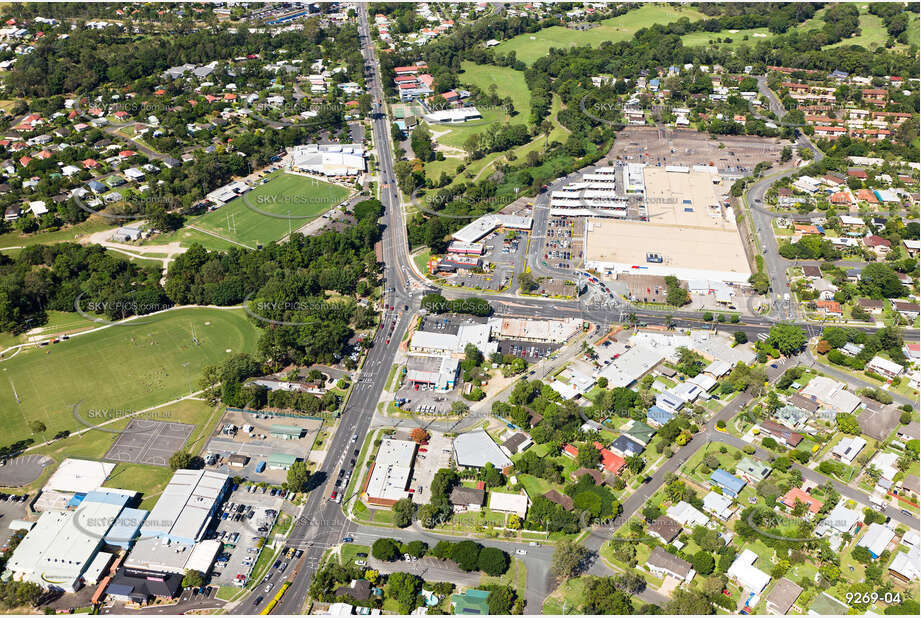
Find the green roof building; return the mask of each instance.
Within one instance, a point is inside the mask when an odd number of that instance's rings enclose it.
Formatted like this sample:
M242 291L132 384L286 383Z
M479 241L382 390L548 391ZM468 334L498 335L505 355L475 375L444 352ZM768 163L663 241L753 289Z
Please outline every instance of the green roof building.
M304 431L302 428L296 426L279 424L273 424L270 428L270 433L273 438L286 440L295 439L300 439Z
M636 420L631 427L626 431L624 433L639 443L645 446L649 444L657 431L645 423Z
M485 590L469 589L463 593L453 594L451 597L451 602L455 615L489 615L489 610L487 600L489 596L490 592Z
M285 453L272 453L268 459L268 468L273 469L288 470L298 459L298 457L294 455Z

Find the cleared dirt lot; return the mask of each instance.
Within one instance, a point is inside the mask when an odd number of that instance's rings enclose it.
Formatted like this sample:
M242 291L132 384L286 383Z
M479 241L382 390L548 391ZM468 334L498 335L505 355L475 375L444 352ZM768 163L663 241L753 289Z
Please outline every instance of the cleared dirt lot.
M746 175L761 161L778 163L783 145L778 139L749 136L719 136L714 140L707 134L688 129L663 128L647 126L643 127L628 127L619 133L608 155L609 160L625 160L656 165L714 165L723 173Z

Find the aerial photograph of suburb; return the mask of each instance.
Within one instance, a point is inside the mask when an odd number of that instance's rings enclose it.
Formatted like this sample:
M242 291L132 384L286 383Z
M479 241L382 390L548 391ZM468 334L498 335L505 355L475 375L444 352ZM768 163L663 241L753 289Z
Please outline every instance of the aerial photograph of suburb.
M921 1L242 1L0 1L0 615L181 616L504 616L921 615Z

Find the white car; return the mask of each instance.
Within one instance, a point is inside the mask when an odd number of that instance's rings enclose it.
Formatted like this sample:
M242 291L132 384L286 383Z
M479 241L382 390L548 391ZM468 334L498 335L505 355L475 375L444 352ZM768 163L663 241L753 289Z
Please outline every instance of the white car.
M355 563L358 566L363 566L367 565L367 562L364 560L356 560Z
M516 554L522 556L526 555L526 550L522 549L518 549L517 551L516 549Z

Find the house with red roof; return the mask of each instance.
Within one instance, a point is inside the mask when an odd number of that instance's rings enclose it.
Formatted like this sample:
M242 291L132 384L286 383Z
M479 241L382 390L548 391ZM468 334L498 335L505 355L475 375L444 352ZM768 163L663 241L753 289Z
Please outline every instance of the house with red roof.
M129 117L128 113L122 110L115 112L114 116L119 119L123 120Z
M859 189L857 192L857 200L871 204L878 204L878 200L875 194L872 190L866 189Z
M873 250L878 255L885 255L891 251L891 241L878 235L869 235L863 238L863 242L865 246Z
M225 93L223 99L229 101L233 101L237 99L237 95L234 93Z
M118 153L118 157L125 158L129 158L136 155L136 152L131 150L123 150Z
M159 90L155 90L153 94L159 96L165 95L166 93L167 92L163 89L157 89Z
M26 167L32 160L32 158L28 156L24 156L19 159L19 163L20 163L22 167Z
M824 504L823 502L816 499L806 492L799 488L793 487L778 501L792 511L795 507L797 502L803 503L809 506L806 515L809 518L817 514Z
M83 167L86 169L94 169L98 167L99 163L95 160L90 157L82 162Z
M606 472L618 476L626 465L625 459L606 448L600 442L594 442L593 444L599 451L601 455L601 465Z
M830 196L829 200L832 204L841 205L850 205L854 202L850 193L846 191L840 191L835 193Z
M841 305L837 301L827 300L817 300L815 303L816 308L822 312L825 316L836 316L840 317L843 314Z
M37 153L36 153L34 158L42 160L46 160L52 157L52 153L46 149L43 149L43 150Z
M578 448L571 444L567 444L563 446L562 453L566 456L570 457L574 459L578 457Z

